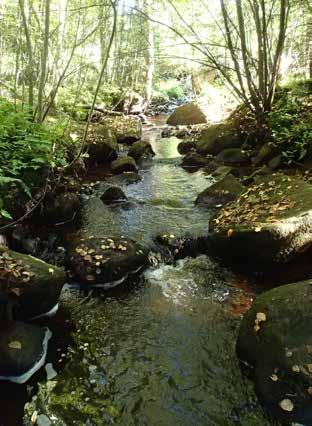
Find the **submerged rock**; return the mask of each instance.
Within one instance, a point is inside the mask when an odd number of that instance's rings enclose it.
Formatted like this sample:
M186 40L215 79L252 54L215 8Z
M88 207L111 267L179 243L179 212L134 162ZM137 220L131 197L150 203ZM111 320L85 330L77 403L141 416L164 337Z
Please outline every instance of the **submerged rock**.
M1 353L0 362L0 380L5 380L17 383L24 383L37 371L43 366L46 358L48 343L51 336L49 329L19 322L12 322L1 327L0 338L0 349Z
M99 164L108 164L116 159L117 159L119 150L116 136L114 132L110 129L102 125L97 125L93 130L90 135L88 146L88 152L91 163L95 162Z
M110 204L119 203L124 201L127 200L127 196L125 194L122 190L122 189L117 186L108 186L105 190L101 197L101 201L102 200L104 204Z
M226 204L237 199L240 194L244 192L245 188L232 174L228 174L222 179L209 187L201 193L198 196L195 202L198 205L208 207L215 207L221 204L222 205Z
M147 265L147 255L139 244L126 238L118 237L113 237L109 238L105 237L101 238L83 238L74 244L69 254L69 263L71 272L74 279L80 283L107 288L113 287L123 282L130 274L134 274Z
M246 192L241 195L237 201L228 205L215 217L210 222L211 240L217 252L222 256L245 262L249 260L252 264L273 265L285 263L307 250L312 244L312 185L296 178L291 178L281 174L277 174L266 177L259 177L258 183L250 187Z
M155 156L155 152L153 150L151 145L148 141L142 140L137 142L136 142L132 145L130 149L129 148L128 156L133 158L137 161L143 157L151 157Z
M312 281L305 281L276 288L257 297L242 321L237 344L237 351L240 359L252 365L255 369L255 386L259 397L271 411L275 415L288 423L296 422L308 425L312 424L312 336L311 332L312 314L311 306L312 302Z
M20 319L29 319L46 315L58 307L57 306L61 290L66 281L66 275L61 269L28 255L15 252L0 245L0 281L1 291L6 294L14 300L14 317Z
M115 174L119 174L127 172L136 172L138 171L136 163L133 157L122 157L112 162L111 167L112 172Z
M177 108L170 116L167 121L167 124L172 126L183 125L192 125L204 123L207 123L207 118L201 107L195 103L188 103Z

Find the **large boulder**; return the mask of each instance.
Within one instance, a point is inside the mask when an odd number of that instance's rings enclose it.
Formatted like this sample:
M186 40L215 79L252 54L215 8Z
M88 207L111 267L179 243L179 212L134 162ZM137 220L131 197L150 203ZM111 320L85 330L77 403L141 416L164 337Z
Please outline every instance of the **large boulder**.
M255 264L278 265L288 262L311 247L312 243L312 186L298 178L292 178L279 173L269 176L259 177L259 181L241 195L238 200L224 207L210 222L211 240L217 252L221 255L244 262L249 261L250 265Z
M151 157L155 156L155 152L153 150L151 145L148 141L142 140L134 143L130 148L128 152L128 156L133 158L137 161L142 158Z
M73 192L65 192L60 194L48 194L43 202L36 211L35 214L34 219L39 222L45 224L51 225L64 223L72 221L76 218L79 213L81 205L80 199L79 195Z
M105 189L101 197L101 201L102 200L104 204L109 204L107 205L119 203L127 200L127 197L120 187L111 185L108 185Z
M242 321L237 344L238 358L254 367L255 386L259 397L271 411L275 415L288 424L292 422L308 425L312 425L312 335L311 331L312 315L311 305L312 301L312 281L305 281L276 288L257 297Z
M253 159L253 162L255 166L259 166L264 164L268 162L275 157L278 153L278 149L275 147L273 143L269 142L263 145L260 149L257 154Z
M0 362L0 380L5 380L20 384L25 382L37 371L43 366L46 358L48 342L52 334L48 329L20 322L10 322L6 324L1 324L0 343L0 349L1 353Z
M189 170L196 171L208 165L211 159L199 154L195 152L191 152L185 156L182 161L182 167Z
M115 132L111 129L103 125L97 125L91 129L88 141L88 152L91 163L95 162L99 164L108 164L118 158L118 147L117 138Z
M130 172L134 172L136 173L138 171L137 166L135 160L131 157L126 156L128 157L122 157L112 162L111 167L111 169L114 174L118 174Z
M192 141L183 141L181 142L180 142L177 148L179 154L184 155L185 155L196 149L196 143Z
M80 283L107 288L113 287L121 283L127 279L129 275L136 273L147 265L147 256L142 247L137 243L129 239L120 237L102 238L89 237L81 239L74 244L69 253L69 262L71 273L74 279Z
M188 103L177 108L170 116L167 121L167 124L172 126L183 125L191 125L207 123L207 118L201 107L195 103Z
M239 148L229 148L221 151L216 157L217 161L224 165L229 166L242 166L247 165L251 162L248 156L245 151Z
M198 196L195 203L198 205L203 206L210 208L226 204L237 199L240 194L244 193L245 188L232 174L228 174L222 179L209 187L201 193Z
M139 117L132 116L106 116L101 120L101 124L106 128L110 130L116 137L119 143L131 144L141 139L142 135L142 123Z
M66 275L61 269L28 255L15 252L5 247L0 246L0 286L2 294L8 295L8 303L12 303L14 317L20 319L28 319L45 315L53 311L57 306L59 298L62 288L66 281Z
M235 130L232 126L225 124L215 124L203 129L197 143L197 151L202 154L217 155L222 151L226 149L236 148L240 148L243 144L243 140L237 135Z

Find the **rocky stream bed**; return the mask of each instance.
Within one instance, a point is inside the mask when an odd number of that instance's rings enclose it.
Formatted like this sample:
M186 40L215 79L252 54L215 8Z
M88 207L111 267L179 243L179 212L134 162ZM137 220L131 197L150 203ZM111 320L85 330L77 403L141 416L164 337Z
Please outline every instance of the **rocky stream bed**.
M84 195L79 230L66 232L71 265L71 280L61 291L59 310L54 318L37 320L52 332L45 365L24 385L5 382L0 383L1 400L0 425L105 425L228 425L261 426L278 424L261 405L256 395L253 384L242 372L236 349L237 335L244 333L244 328L239 329L242 316L248 309L260 288L254 281L235 273L209 255L211 242L207 238L208 222L213 223L222 243L223 233L229 239L235 231L222 230L222 221L216 222L215 210L194 202L199 194L215 184L215 178L206 171L190 173L181 167L181 156L177 150L180 140L174 137L160 138L164 123L163 118L154 121L154 126L144 128L143 139L150 142L156 156L139 161L139 179L131 162L123 159L129 165L128 174L117 174L93 184L90 194ZM247 338L252 340L258 337L248 335L250 326L257 334L269 319L262 311L268 308L260 300L260 307L248 314L249 328L245 323ZM262 372L272 383L280 379L274 357L269 357ZM287 424L292 421L292 411L286 401L276 414ZM115 184L123 191L117 193L118 203L108 204L107 187ZM276 397L277 401L292 400L282 396L290 390L281 389ZM271 392L269 385L264 392L262 381L257 394ZM107 258L114 249L116 264ZM243 358L253 363L253 356L244 354ZM58 271L49 268L51 275L56 278ZM305 420L300 405L298 418ZM48 311L54 306L46 306L40 310ZM20 309L19 314L22 320L26 314ZM261 345L255 349L260 354L263 349ZM33 272L26 269L24 276ZM241 354L246 349L241 343ZM275 396L270 403L276 405ZM86 263L75 261L82 258Z

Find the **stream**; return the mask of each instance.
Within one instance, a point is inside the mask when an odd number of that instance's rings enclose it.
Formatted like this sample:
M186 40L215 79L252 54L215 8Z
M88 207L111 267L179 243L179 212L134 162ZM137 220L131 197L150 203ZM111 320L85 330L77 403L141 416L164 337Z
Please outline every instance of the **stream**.
M230 425L263 426L272 424L258 403L251 382L242 375L235 351L235 344L241 315L251 302L254 295L251 284L202 253L195 258L186 258L173 264L155 263L138 278L109 291L83 292L74 286L65 287L62 296L62 307L50 326L55 328L49 361L59 374L47 381L44 372L38 373L24 392L35 396L26 408L26 424L38 406L56 425L142 425L173 426ZM97 235L105 235L116 232L138 241L151 250L156 250L155 237L165 234L200 236L207 232L209 211L194 206L195 196L214 181L200 172L190 174L181 168L177 147L179 139L160 139L163 120L153 127L145 129L144 137L150 140L156 155L152 160L146 160L140 167L141 182L122 186L130 200L127 204L114 207L106 207L100 199L102 184L97 185L95 193L85 203L81 233ZM1 425L21 424L17 421L7 421L11 416L7 413ZM111 180L118 183L118 177Z

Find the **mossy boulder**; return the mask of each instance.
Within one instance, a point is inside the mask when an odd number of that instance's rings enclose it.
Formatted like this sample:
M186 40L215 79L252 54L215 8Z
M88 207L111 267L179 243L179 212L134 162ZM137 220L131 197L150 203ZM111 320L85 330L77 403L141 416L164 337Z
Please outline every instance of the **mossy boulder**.
M118 158L118 149L119 151L116 135L112 129L108 128L103 125L98 125L91 129L89 138L88 143L88 152L91 162L94 163L95 162L99 164L108 164Z
M228 174L222 179L209 187L201 193L198 196L195 202L197 205L204 206L208 208L212 208L218 206L226 204L237 199L239 195L244 192L245 188L232 174Z
M219 163L221 164L229 166L244 166L249 164L250 160L248 156L245 151L239 148L230 148L222 150L219 154L218 154L216 158Z
M312 314L312 281L305 281L276 288L257 297L241 323L237 345L237 352L240 359L254 367L255 386L259 397L271 411L275 415L287 423L296 422L308 425L312 424L312 336L311 332Z
M137 273L140 270L148 263L146 254L142 247L137 243L126 238L113 236L109 238L108 237L98 238L95 237L83 238L74 243L69 253L69 262L71 273L74 279L80 283L106 288L110 288L121 283L127 279L129 275Z
M222 151L226 149L235 148L239 148L243 145L243 141L236 133L235 129L231 126L227 124L214 124L207 128L202 131L197 143L197 150L200 154L204 154L217 155Z
M264 164L268 162L272 159L278 154L278 150L277 149L272 142L268 142L263 145L262 146L253 160L253 164L256 166L259 166Z
M186 155L183 159L181 164L183 168L188 169L195 171L208 165L211 159L195 152L190 152L190 153Z
M79 213L81 205L80 198L78 194L73 192L66 192L59 194L48 194L43 203L39 207L36 211L34 216L34 220L44 224L52 225L55 224L59 224L72 221L76 218Z
M136 163L134 159L135 158L130 157L126 156L128 157L122 157L112 162L111 167L112 172L115 174L119 174L127 172L136 172L138 171Z
M276 265L288 262L305 251L312 246L312 185L300 179L279 174L269 176L259 177L258 181L239 197L237 201L229 204L224 208L210 221L211 241L217 252L221 255L245 262L249 260L250 264Z
M102 200L104 204L114 204L122 202L128 199L127 198L127 197L120 187L116 186L108 185L104 191L104 192L101 197L101 201Z
M184 125L189 125L202 124L207 123L207 118L202 108L198 104L194 103L188 103L177 108L170 116L167 121L167 124L171 126Z
M142 135L142 124L141 120L137 117L133 116L118 116L114 117L112 116L108 116L101 119L101 124L113 134L117 139L118 143L131 144L141 139Z
M179 154L184 155L188 154L190 152L195 150L196 148L196 143L193 141L183 141L181 142L180 142L177 148Z
M7 294L9 299L13 300L14 308L13 315L19 319L28 319L44 315L49 312L57 305L62 288L66 281L66 275L61 269L28 255L15 252L5 247L0 246L0 284L2 293Z
M1 324L0 341L0 349L1 353L0 362L0 380L5 380L20 384L25 382L39 369L43 366L46 358L48 343L52 333L46 328L20 322L11 322L7 324Z
M130 148L128 152L128 156L134 158L136 161L142 158L152 157L156 155L155 154L150 143L148 141L142 140L141 141L135 142Z

